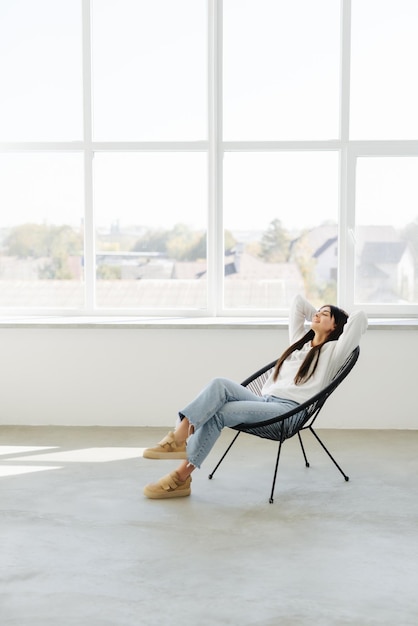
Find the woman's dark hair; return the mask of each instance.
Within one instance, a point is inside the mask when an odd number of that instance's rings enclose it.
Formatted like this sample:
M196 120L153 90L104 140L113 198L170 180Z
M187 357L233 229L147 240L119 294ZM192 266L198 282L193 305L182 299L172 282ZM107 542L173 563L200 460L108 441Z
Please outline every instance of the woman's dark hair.
M321 349L324 344L330 341L334 341L339 338L348 319L348 314L341 309L333 305L324 305L321 309L329 306L331 318L335 320L336 327L327 337L324 342L314 347L308 352L297 373L294 380L295 384L300 384L306 382L313 374L317 366ZM273 375L273 380L276 381L283 362L296 350L300 350L306 343L314 338L314 332L311 328L302 338L287 348L276 363Z

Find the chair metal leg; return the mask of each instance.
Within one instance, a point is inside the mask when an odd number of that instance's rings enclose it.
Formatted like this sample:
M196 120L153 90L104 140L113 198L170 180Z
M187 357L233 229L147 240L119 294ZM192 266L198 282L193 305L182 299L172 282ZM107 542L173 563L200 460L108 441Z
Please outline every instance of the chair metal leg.
M277 475L278 467L280 456L282 441L280 441L276 460L275 469L274 473L272 486L271 493L269 500L269 503L273 503L274 501L273 497L274 493L276 479Z
M345 480L345 481L349 481L349 477L347 476L339 465L325 446L319 437L313 429L312 427L309 427L309 429L315 437L325 451L333 462L334 464L343 476Z
M213 470L208 476L209 479L212 479L216 471L226 456L238 437L241 433L241 431L238 431L234 438L217 464Z
M304 458L306 467L310 467L310 465L307 459L307 457L305 451L300 433L300 431L297 432L297 433Z

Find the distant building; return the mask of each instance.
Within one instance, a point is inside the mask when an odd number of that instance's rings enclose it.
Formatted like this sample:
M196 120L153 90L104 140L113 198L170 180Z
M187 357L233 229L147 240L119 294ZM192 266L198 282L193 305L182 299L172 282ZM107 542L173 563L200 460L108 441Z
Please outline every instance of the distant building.
M409 245L404 241L387 241L385 242L366 242L362 249L356 277L357 281L357 294L360 300L379 302L398 302L399 300L412 301L414 297L414 283L415 279L414 258Z
M356 271L356 296L359 301L368 302L383 302L387 303L405 301L410 302L414 300L415 271L415 259L410 245L402 238L393 226L373 226L357 226L355 233ZM338 250L337 225L319 227L303 235L307 251L311 251L312 257L315 261L315 274L316 280L319 285L337 280Z
M338 237L334 236L327 239L312 255L316 262L316 276L320 282L328 282L337 280L338 254Z

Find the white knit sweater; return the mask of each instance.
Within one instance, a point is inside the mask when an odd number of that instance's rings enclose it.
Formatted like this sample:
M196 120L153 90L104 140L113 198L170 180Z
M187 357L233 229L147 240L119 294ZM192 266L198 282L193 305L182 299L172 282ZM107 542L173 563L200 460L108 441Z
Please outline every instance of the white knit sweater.
M311 348L311 342L307 342L301 349L293 352L282 364L277 380L273 382L273 374L268 379L263 386L262 394L288 399L302 403L323 389L330 381L348 356L359 343L361 336L366 330L368 324L366 314L362 311L357 311L350 314L342 334L338 340L328 342L322 346L317 366L315 372L306 382L296 385L293 380L307 353ZM296 296L292 304L289 321L289 335L290 345L302 337L308 330L305 326L306 321L311 322L312 318L317 310L301 296Z

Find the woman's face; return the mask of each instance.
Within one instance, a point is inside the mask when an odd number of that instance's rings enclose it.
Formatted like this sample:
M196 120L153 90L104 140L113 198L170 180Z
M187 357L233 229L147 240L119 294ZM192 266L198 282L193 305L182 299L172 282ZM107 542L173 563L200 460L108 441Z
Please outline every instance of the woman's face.
M331 315L331 311L329 306L323 306L315 313L312 319L312 329L317 332L324 334L329 334L336 328L336 324L334 319Z

